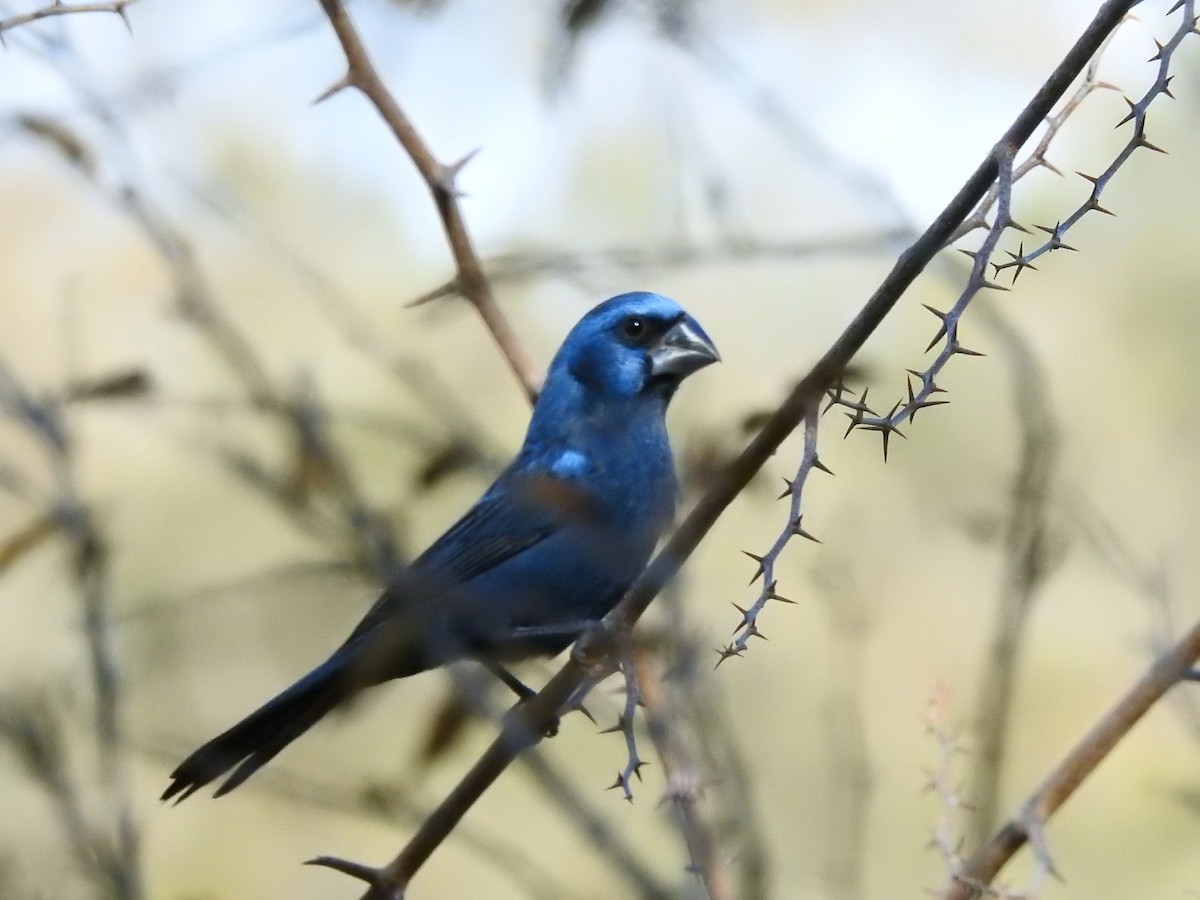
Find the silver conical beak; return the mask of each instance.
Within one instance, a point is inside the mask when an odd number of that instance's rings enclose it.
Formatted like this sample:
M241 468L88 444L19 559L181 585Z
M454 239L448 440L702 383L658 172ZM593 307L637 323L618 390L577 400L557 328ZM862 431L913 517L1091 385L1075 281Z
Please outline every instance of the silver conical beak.
M710 339L696 321L689 317L684 317L670 328L649 351L651 376L673 376L681 379L710 364L720 361L719 353Z

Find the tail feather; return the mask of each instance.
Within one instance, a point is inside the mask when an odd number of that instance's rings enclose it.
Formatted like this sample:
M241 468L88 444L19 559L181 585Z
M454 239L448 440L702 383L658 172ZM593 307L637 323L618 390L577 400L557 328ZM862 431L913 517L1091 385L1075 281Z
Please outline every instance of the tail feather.
M233 770L213 796L221 796L238 786L347 697L346 687L335 658L322 665L238 723L197 749L174 770L171 782L160 799L180 802L201 788Z

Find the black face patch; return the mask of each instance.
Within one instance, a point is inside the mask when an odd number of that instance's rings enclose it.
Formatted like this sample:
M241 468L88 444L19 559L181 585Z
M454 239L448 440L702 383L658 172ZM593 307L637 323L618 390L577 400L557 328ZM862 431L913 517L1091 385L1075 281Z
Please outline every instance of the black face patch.
M622 319L615 327L615 332L626 346L637 348L644 348L650 346L662 337L678 319L677 318L667 319L654 315L630 314Z

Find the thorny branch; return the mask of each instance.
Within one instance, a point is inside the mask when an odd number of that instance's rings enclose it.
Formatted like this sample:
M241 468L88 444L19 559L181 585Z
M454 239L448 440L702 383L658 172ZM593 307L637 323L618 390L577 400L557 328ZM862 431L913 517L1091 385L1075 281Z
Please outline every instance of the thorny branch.
M1151 58L1159 63L1155 79L1138 101L1128 100L1129 113L1118 125L1133 122L1133 134L1100 176L1080 175L1093 185L1087 198L1067 217L1054 225L1035 226L1049 236L1028 252L1022 243L1007 263L992 262L1002 236L1009 229L1030 233L1011 214L1013 184L1038 166L1057 171L1044 157L1049 145L1073 111L1095 90L1111 87L1097 78L1095 55L1103 49L1112 31L1095 47L1080 87L1053 115L1046 113L1046 129L1041 139L1020 165L1014 160L1024 141L998 143L993 156L999 174L969 216L948 235L945 246L976 228L988 229L977 250L960 250L973 261L966 284L953 306L945 311L925 306L939 321L938 330L926 350L940 349L932 361L922 370L909 369L906 397L896 401L887 413L878 416L868 405L866 389L858 396L840 382L830 390L826 413L832 406L844 407L850 423L846 433L858 429L879 433L886 462L891 436L905 437L900 426L912 423L919 410L948 403L937 396L945 393L936 380L953 357L984 355L962 344L959 335L960 320L971 302L984 290L1009 290L993 279L1011 269L1012 284L1038 257L1057 249L1075 250L1063 238L1090 211L1112 215L1098 201L1115 174L1139 147L1163 152L1146 138L1146 121L1151 103L1160 96L1171 97L1169 69L1175 51L1186 37L1196 31L1193 0L1181 0L1170 12L1181 11L1181 22L1170 39ZM799 528L803 492L810 458L817 459L815 433L810 444L807 435L799 472L781 497L790 497L787 521L771 548L763 555L748 553L759 565L754 578L763 577L763 589L748 610L743 610L734 641L719 651L720 661L744 653L750 637L761 636L756 618L770 599L779 599L773 568L793 536L812 537ZM1137 2L1123 4L1126 12Z
M641 781L641 769L647 764L639 755L635 732L636 712L642 701L642 690L640 681L642 670L637 663L638 652L629 636L622 635L617 637L620 643L618 654L620 668L624 681L625 702L616 724L600 733L621 733L626 744L627 758L626 765L617 775L610 789L620 789L626 801L633 801L632 782L634 777Z
M109 13L118 15L129 29L130 25L126 13L127 8L137 0L108 0L108 2L90 2L71 4L56 0L47 6L28 12L0 19L0 44L3 40L4 32L30 23L52 17L85 13Z
M1177 643L1155 661L1148 670L1076 745L1010 819L952 875L952 883L940 894L941 900L969 900L991 894L990 883L1021 846L1030 843L1038 859L1039 869L1053 875L1054 869L1043 832L1045 822L1064 804L1116 745L1171 688L1189 676L1200 657L1200 623L1196 623Z
M568 660L539 693L510 711L497 738L392 861L379 868L327 856L312 861L369 883L368 900L400 900L413 876L482 794L523 750L538 743L565 709L580 699L594 684L596 677L611 670L618 635L628 633L668 580L672 578L729 505L805 418L814 416L818 402L909 287L985 195L998 176L1011 180L1013 154L1028 140L1136 0L1108 0L1037 93L937 218L902 255L879 287L839 337L764 424L742 453L714 479L713 484L618 604L600 623L588 630L576 644ZM333 0L322 0L335 13L341 9Z
M473 305L491 334L509 366L531 399L536 397L541 385L541 373L524 348L518 336L495 299L472 241L458 202L460 195L456 178L475 153L448 165L437 160L381 79L354 25L341 0L321 0L321 5L329 19L344 52L348 67L345 74L318 98L320 102L349 87L357 88L371 102L415 165L434 199L456 266L452 285Z
M905 245L913 236L908 229L889 229L856 235L787 241L774 241L743 237L731 238L711 246L684 242L666 243L660 246L648 246L643 243L617 244L589 251L567 251L545 250L515 251L491 256L484 260L484 271L491 284L517 282L548 275L567 280L578 280L592 270L606 266L628 273L641 274L733 262L741 263L778 260L797 262L813 258L828 259L836 257L875 254ZM454 285L447 285L419 299L430 300L454 294L457 290Z

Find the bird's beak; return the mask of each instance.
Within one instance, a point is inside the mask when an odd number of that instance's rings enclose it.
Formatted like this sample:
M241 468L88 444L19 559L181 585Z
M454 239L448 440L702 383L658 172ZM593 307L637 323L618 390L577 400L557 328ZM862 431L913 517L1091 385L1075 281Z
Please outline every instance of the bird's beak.
M720 361L719 353L710 339L695 320L685 316L670 328L649 351L650 369L651 376L671 376L683 378L712 363Z

